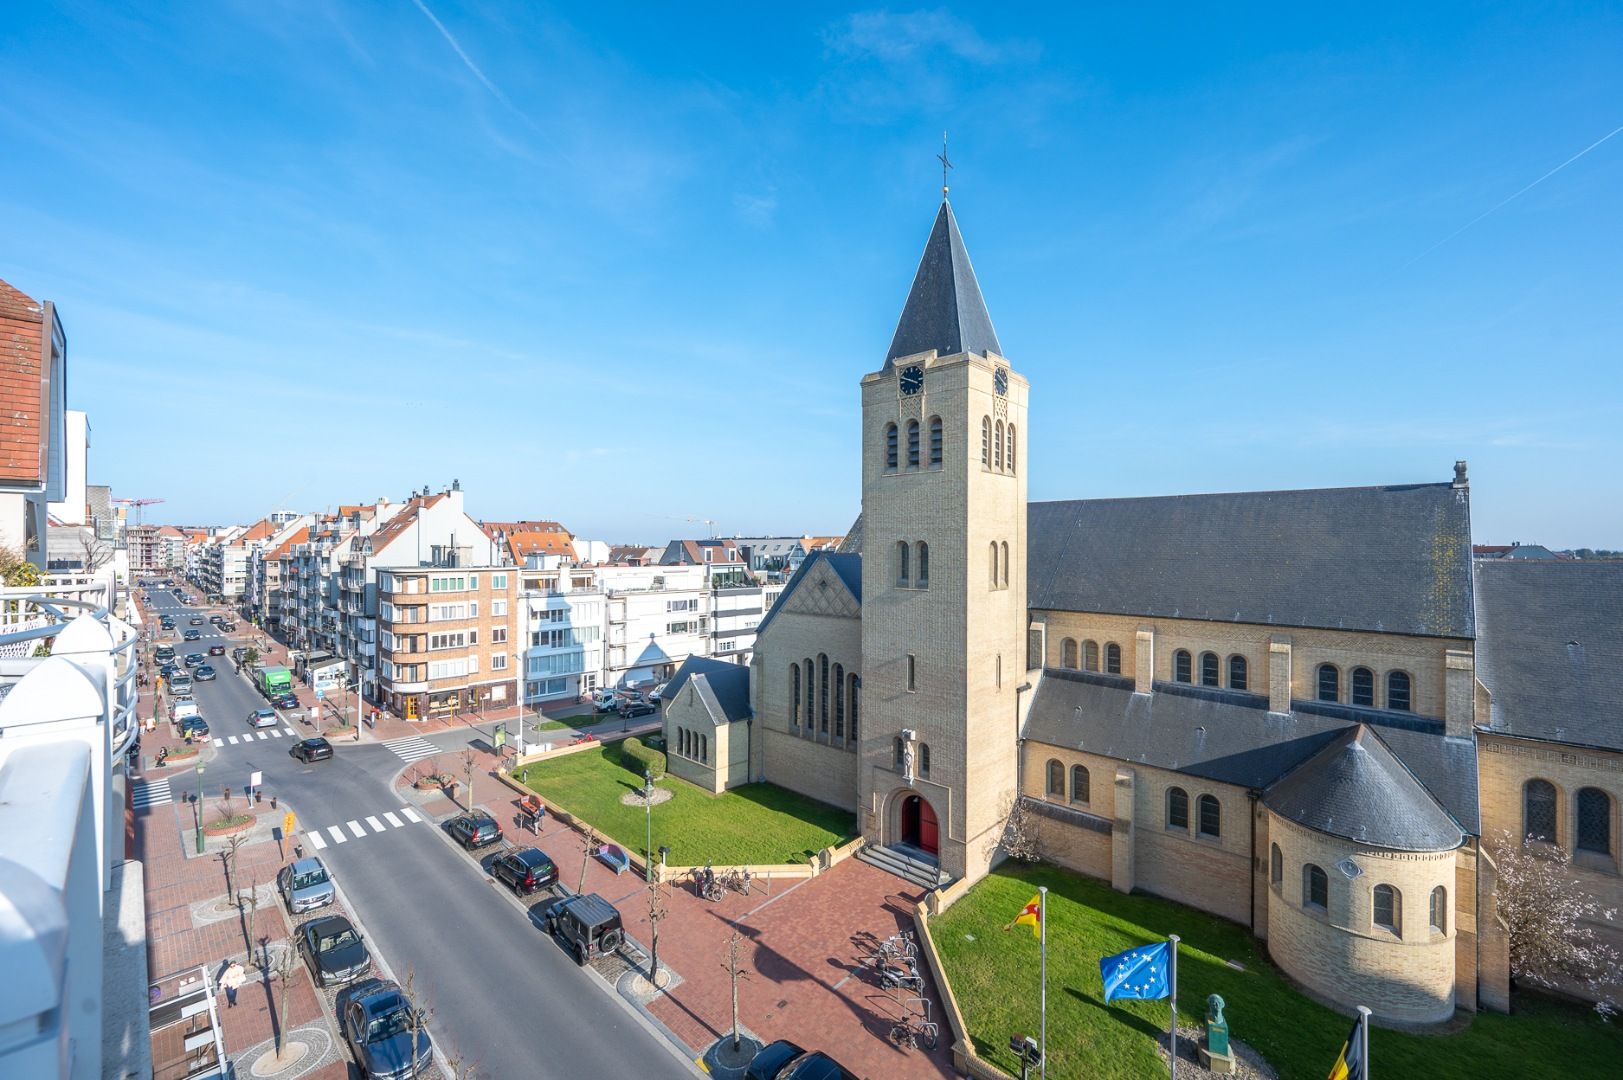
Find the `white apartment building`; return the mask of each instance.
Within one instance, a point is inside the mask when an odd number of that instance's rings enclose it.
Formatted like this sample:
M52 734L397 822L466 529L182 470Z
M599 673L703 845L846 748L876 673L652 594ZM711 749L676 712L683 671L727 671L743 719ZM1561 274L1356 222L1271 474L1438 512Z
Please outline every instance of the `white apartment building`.
M571 566L559 556L533 556L520 576L522 592L516 606L524 644L525 687L524 698L526 705L579 698L602 684L604 660L605 596L598 582L598 569Z
M747 666L753 653L756 629L785 587L784 581L770 584L714 589L711 598L711 646L708 656Z

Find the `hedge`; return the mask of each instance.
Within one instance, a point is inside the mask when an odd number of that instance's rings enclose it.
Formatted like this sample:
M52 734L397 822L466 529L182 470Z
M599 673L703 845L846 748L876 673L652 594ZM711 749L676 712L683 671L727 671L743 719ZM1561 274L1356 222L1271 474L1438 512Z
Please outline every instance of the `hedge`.
M667 770L667 759L664 753L644 746L638 738L632 737L623 741L623 751L625 755L632 758L644 766L645 770L656 780L663 778Z

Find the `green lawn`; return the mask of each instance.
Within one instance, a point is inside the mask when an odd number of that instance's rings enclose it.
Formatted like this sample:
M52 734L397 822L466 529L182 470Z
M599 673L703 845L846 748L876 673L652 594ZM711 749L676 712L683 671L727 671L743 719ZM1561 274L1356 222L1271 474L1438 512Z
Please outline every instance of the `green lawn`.
M578 725L566 721L553 719L534 724L532 725L531 730L538 732L571 729L576 728Z
M1167 1001L1103 1003L1098 958L1179 933L1179 1010L1184 1023L1201 1024L1207 995L1222 994L1232 1034L1260 1051L1286 1080L1323 1080L1351 1026L1349 1019L1315 1004L1293 991L1262 955L1259 944L1240 926L1158 898L1115 893L1108 885L1048 867L1011 867L982 881L930 925L978 1053L1015 1076L1019 1070L1006 1044L1013 1031L1037 1032L1038 947L1028 928L1001 929L1043 885L1048 885L1048 1043L1051 1078L1139 1078L1165 1074L1153 1038L1167 1027ZM1623 1056L1623 1023L1604 1023L1589 1009L1522 995L1512 1016L1482 1012L1463 1032L1444 1036L1409 1035L1378 1029L1372 1033L1372 1072L1376 1077L1508 1080L1544 1076L1575 1080L1616 1076Z
M669 775L655 785L670 790L673 798L652 808L654 849L669 844L672 865L699 865L711 860L719 866L807 862L822 848L844 842L855 834L855 815L766 783L754 783L715 796ZM620 803L621 794L642 788L642 766L622 756L620 742L528 766L519 780L594 826L630 851L641 853L646 843L646 810Z

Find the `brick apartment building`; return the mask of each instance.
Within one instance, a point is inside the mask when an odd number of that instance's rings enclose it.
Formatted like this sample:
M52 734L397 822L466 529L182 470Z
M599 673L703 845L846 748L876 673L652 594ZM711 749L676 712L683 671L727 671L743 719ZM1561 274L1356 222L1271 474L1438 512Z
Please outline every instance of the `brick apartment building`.
M515 679L522 676L518 658L523 649L514 638L520 572L513 566L461 566L441 548L434 566L393 568L378 574L378 656L379 696L388 710L407 719L508 706L515 700Z

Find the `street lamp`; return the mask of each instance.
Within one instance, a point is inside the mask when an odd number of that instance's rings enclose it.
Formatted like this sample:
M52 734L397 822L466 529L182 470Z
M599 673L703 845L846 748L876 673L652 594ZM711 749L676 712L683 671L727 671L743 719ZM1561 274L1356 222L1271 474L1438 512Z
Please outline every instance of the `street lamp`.
M653 780L650 769L645 768L645 783L642 792L645 804L645 813L647 824L647 840L645 848L645 861L646 877L649 882L653 882L653 870L652 863L653 851L651 839L651 814L653 786Z

